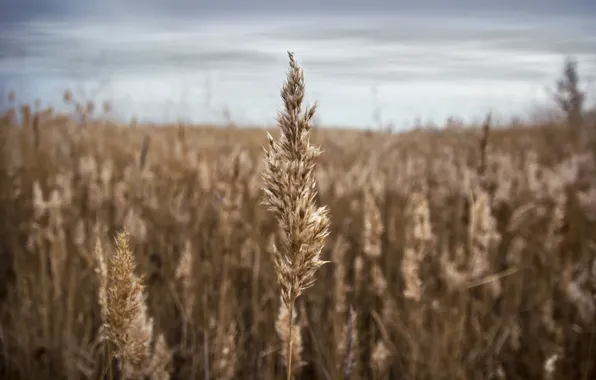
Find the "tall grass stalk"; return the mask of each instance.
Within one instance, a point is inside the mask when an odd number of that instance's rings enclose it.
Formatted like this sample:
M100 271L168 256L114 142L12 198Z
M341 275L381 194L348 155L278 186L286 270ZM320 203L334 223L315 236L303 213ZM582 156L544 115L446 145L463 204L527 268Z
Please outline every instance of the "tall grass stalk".
M293 374L298 371L300 363L293 362L294 327L294 307L296 299L309 287L314 283L314 273L325 263L320 256L329 232L330 223L326 207L319 207L315 204L316 186L314 171L316 160L321 151L310 143L311 122L317 106L308 107L302 114L302 105L305 89L304 73L295 61L292 53L288 52L290 68L280 94L284 103L284 109L278 116L278 125L281 130L281 135L277 141L268 133L269 149L266 153L266 167L263 174L264 186L264 203L277 219L282 235L282 247L274 247L274 258L278 281L280 285L282 302L286 310L280 312L278 319L286 317L288 329L285 333L278 328L278 332L286 348L284 353L287 369L287 380L291 379Z

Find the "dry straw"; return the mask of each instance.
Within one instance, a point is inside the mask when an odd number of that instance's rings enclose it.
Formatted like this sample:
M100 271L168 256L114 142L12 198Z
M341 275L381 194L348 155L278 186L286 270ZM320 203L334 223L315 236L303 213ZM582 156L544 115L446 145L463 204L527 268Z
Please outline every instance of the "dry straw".
M105 337L114 349L113 355L136 372L141 372L143 366L150 357L150 345L153 334L153 322L148 316L145 303L144 286L141 278L135 274L135 261L128 243L128 234L125 229L116 236L116 251L109 259L107 313L105 328Z
M263 174L264 186L264 203L274 215L279 223L282 237L281 247L274 247L274 257L278 281L281 287L282 306L278 318L277 329L284 345L283 354L286 361L288 379L300 369L295 344L300 341L299 331L294 324L294 307L296 299L314 282L314 274L325 262L321 260L320 255L328 235L330 222L327 207L316 207L315 198L317 193L314 172L316 160L321 151L310 143L311 122L317 106L308 107L302 115L301 110L305 89L305 84L303 72L294 60L293 54L288 52L290 68L280 94L284 103L284 110L278 116L278 125L282 131L279 140L275 141L268 133L269 149L266 153L266 167Z

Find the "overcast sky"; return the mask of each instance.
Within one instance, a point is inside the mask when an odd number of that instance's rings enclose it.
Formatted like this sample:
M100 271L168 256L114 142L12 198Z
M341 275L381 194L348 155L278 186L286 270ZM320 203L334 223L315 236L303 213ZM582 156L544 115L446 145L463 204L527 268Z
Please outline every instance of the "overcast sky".
M200 18L216 14L223 16L245 16L247 12L262 15L274 13L309 13L314 15L322 13L333 15L367 12L372 13L410 11L437 13L451 12L456 13L498 12L519 13L579 14L590 17L596 17L596 0L499 0L417 0L300 0L296 1L266 0L150 0L126 0L5 0L0 2L0 20L5 21L21 21L41 18L87 17L136 16L181 17Z
M324 105L324 122L341 125L362 125L370 121L375 100L371 98L371 86L378 86L379 107L384 108L383 118L399 123L419 115L440 121L454 112L465 117L476 117L495 107L506 113L519 112L544 94L544 87L559 75L563 57L568 54L580 59L580 69L594 74L596 66L596 0L183 0L0 0L0 88L13 88L26 103L38 98L55 106L64 89L85 84L90 90L109 82L102 96L116 104L122 116L140 115L154 121L169 117L181 117L199 121L210 120L220 105L228 107L238 123L267 122L279 101L278 87L287 65L284 53L287 48L297 53L309 79L309 93ZM205 103L204 109L185 105Z

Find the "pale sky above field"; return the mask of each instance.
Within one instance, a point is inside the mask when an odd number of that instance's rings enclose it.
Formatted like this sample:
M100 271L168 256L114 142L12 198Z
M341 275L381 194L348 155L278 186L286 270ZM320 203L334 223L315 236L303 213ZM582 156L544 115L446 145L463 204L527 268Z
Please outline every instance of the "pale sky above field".
M401 126L417 117L442 122L449 114L475 120L491 109L509 115L527 112L532 106L545 101L545 87L555 82L566 54L580 60L580 73L590 80L596 73L596 0L536 0L516 1L456 0L382 1L328 0L324 1L228 0L209 1L191 0L86 0L9 0L0 2L0 91L15 89L20 100L31 101L39 97L43 103L57 104L65 87L100 93L99 98L113 101L116 117L128 118L134 115L146 120L163 121L182 118L194 121L222 121L222 108L227 108L238 123L271 123L280 104L279 90L287 65L286 50L295 51L307 77L307 99L320 102L320 119L325 124L359 126L374 124L378 109L381 121Z

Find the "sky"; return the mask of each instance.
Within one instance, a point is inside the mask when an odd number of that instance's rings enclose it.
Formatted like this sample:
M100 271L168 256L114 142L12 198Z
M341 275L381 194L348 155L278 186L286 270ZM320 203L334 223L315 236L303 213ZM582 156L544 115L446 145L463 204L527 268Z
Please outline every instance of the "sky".
M423 12L467 13L479 12L540 13L578 14L596 16L596 0L499 0L416 0L302 0L298 1L264 0L214 0L210 1L200 0L89 0L5 0L0 3L0 20L5 21L28 20L35 18L51 16L56 17L77 17L130 15L185 17L206 17L213 14L227 15L231 16L236 15L295 12L300 13L351 13L404 12L408 11Z
M534 103L545 100L545 87L556 80L566 54L579 58L582 78L596 73L596 1L592 0L500 0L384 0L306 0L296 1L262 0L243 1L239 0L163 0L5 0L0 2L0 92L10 88L16 90L19 101L31 102L36 99L55 106L64 88L87 87L87 94L101 87L101 96L115 104L122 119L138 116L152 120L183 118L195 121L221 121L222 109L229 107L233 118L240 123L270 123L279 104L279 87L287 67L286 49L294 51L307 76L307 98L319 101L323 122L346 126L360 126L382 119L397 124L420 117L440 121L453 114L469 119L479 118L496 107L511 114L527 111Z

